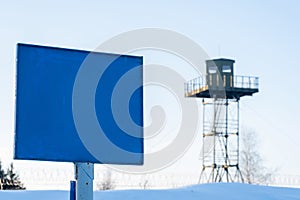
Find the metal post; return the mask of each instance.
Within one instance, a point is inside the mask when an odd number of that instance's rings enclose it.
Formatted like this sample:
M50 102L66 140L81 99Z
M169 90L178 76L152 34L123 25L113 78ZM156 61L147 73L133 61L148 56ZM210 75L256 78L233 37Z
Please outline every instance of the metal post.
M226 168L225 166L226 176L227 182L229 182L229 175L227 170L228 168L229 163L228 160L229 162L228 147L228 100L226 97L226 104L225 102L226 110L225 126L225 162Z
M214 113L213 120L213 163L212 178L212 182L214 182L214 177L215 173L214 173L216 166L216 157L215 159L216 155L216 117L217 113L216 106L216 98L214 95L213 104Z
M70 181L70 200L76 200L76 181Z
M236 101L237 105L237 162L239 165L239 155L240 157L239 152L239 145L240 147L239 140L239 134L240 136L239 130L240 126L239 128L240 124L239 126L239 120L240 116L238 115L240 115L239 111L240 113L239 109L240 109L239 103L239 99L236 99L237 103Z
M202 102L203 108L203 117L202 121L203 119L202 134L203 134L202 137L203 135L202 140L202 165L204 166L205 164L205 124L206 126L205 122L206 124L205 117L205 101L203 98ZM204 169L204 167L202 168Z
M205 101L203 97L202 101L203 111L202 115L203 113L202 121L203 119L202 134L202 168L198 182L199 184L201 181L201 179L204 172L206 166L205 163L205 152L204 154L205 148L205 122L206 124L205 119Z
M75 178L77 182L76 185L76 200L93 200L93 189L94 169L94 164L92 163L75 163Z
M241 179L241 182L244 183L244 181L242 173L239 168L239 156L240 158L239 149L240 143L239 139L240 131L239 133L240 126L239 121L240 115L239 111L240 113L239 97L237 100L237 110L238 120L238 124L237 139L237 148L238 146L237 150L238 148L237 155L237 169Z

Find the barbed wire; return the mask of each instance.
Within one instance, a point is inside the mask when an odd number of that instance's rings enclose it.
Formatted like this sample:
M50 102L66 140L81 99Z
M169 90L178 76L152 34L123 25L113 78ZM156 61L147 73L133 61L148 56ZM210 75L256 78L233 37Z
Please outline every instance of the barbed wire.
M146 189L169 188L173 188L180 187L197 184L198 180L198 174L180 173L166 173L140 174L136 175L112 171L111 174L111 180L115 186L115 189ZM22 171L19 172L21 180L25 185L27 189L32 190L38 189L39 190L46 190L50 189L63 190L68 190L69 188L70 181L74 179L74 171L70 169L53 169L49 170L45 169L33 168L28 170ZM291 175L273 174L269 180L270 186L296 187L300 187L300 175ZM95 171L94 188L97 189L97 184L101 183L105 178L105 174L107 173L107 169L103 170L96 169Z

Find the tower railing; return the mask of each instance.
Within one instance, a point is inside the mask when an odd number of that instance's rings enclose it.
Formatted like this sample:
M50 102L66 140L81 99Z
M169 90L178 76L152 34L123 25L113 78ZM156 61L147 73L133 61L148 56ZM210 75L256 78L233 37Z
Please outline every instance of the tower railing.
M192 96L203 91L208 90L208 86L206 80L204 76L202 76L193 79L185 83L184 87L185 91L185 96ZM258 77L250 76L245 76L237 75L233 77L233 88L252 89L258 89L259 87L259 79Z
M206 81L204 77L200 76L200 77L195 78L186 82L184 88L185 92L185 96L189 96L200 92L206 90L206 88L208 88Z
M259 87L259 79L258 77L250 76L244 76L236 75L238 76L234 76L234 87L237 88L255 89L258 89Z

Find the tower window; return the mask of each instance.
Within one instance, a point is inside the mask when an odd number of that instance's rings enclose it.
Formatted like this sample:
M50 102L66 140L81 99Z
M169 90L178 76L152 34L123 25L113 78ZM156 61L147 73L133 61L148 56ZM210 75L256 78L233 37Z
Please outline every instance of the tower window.
M231 73L231 66L227 65L223 65L222 68L222 72L227 73Z
M217 66L210 66L209 69L209 74L213 74L217 73L217 69L218 71Z

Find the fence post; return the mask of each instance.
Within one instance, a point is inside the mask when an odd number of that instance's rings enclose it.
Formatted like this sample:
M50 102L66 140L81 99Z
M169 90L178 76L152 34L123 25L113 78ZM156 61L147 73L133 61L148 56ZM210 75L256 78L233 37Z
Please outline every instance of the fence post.
M70 200L76 200L76 181L70 181Z

